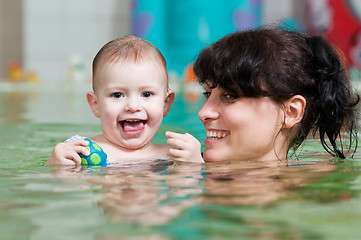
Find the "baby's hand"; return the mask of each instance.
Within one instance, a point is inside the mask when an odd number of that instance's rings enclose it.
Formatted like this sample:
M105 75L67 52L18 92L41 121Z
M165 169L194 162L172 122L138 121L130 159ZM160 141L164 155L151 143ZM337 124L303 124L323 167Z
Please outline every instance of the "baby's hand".
M82 139L80 140L58 143L53 150L48 160L45 164L46 165L77 165L81 164L81 158L78 153L81 153L86 156L87 156L91 153L83 146L86 146L90 143L87 141Z
M170 147L169 152L171 159L173 159L179 161L197 162L201 162L203 163L204 161L201 155L201 145L199 141L189 133L181 134L168 131L165 134L166 137L168 137L167 143Z

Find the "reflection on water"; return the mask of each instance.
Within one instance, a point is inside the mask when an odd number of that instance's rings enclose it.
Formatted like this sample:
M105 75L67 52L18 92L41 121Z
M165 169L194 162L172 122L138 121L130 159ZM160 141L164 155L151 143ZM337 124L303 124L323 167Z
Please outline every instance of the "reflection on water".
M97 235L101 239L117 239L121 236L126 236L130 239L187 239L191 238L204 239L337 239L343 234L348 240L360 235L354 228L361 221L360 196L361 189L356 185L360 178L361 165L356 162L346 162L338 165L327 161L308 163L296 161L287 166L270 166L264 163L232 163L220 164L210 163L204 164L158 161L156 162L139 162L131 165L119 164L101 168L64 167L42 168L42 173L9 174L14 179L7 184L11 190L1 190L1 194L12 194L13 201L2 201L2 213L29 222L21 228L29 228L30 223L38 228L33 234L44 234L59 221L65 221L54 232L67 231L78 237L83 236L93 237ZM30 179L30 181L14 180L15 176ZM21 215L15 213L19 210L23 211Z
M318 164L306 165L302 164L297 166L268 166L261 163L255 164L246 163L223 166L220 171L218 166L209 170L208 178L205 181L205 187L207 190L207 197L204 199L208 202L220 204L253 205L260 205L273 203L282 198L292 196L294 191L305 186L309 183L318 180L334 171L337 167L327 162L316 163Z
M270 204L279 204L279 201L290 198L294 195L296 190L304 187L309 183L314 182L325 176L329 175L337 169L336 165L327 161L312 164L298 163L288 166L270 166L265 162L251 163L230 163L222 164L208 163L203 165L191 163L161 161L157 162L139 162L133 165L113 165L106 168L59 167L54 169L54 175L60 178L85 178L99 171L99 178L89 178L87 182L102 187L98 190L105 197L97 203L112 222L124 221L136 222L148 225L164 224L177 216L186 208L200 204L234 205L238 206L247 205L260 206Z

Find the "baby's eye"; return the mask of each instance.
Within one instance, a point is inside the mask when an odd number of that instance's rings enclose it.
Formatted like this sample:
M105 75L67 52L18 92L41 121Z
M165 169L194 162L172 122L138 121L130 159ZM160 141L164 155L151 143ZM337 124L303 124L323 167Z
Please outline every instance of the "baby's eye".
M115 92L117 93L113 93L112 96L114 98L119 98L123 97L123 94L119 92Z
M142 97L143 97L147 98L152 96L155 95L151 92L144 92L143 94L142 92Z

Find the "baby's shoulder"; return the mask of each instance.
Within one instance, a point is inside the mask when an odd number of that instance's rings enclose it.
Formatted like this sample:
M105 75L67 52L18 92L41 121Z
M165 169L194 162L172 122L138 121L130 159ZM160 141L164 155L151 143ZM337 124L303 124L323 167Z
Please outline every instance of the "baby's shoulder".
M158 144L154 144L152 152L154 153L153 159L164 159L169 157L169 146L167 145ZM152 155L151 153L150 155Z

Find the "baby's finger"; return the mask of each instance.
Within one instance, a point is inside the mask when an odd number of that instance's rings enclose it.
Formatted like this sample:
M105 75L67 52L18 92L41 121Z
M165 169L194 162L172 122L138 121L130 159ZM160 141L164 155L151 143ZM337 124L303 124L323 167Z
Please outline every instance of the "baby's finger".
M89 142L83 139L79 139L81 140L77 140L69 142L67 143L70 143L75 146L88 146L89 144Z
M204 161L200 154L198 156L196 155L190 155L189 151L188 153L184 151L178 149L170 148L169 151L170 159L178 161L193 162L204 163Z
M185 141L190 142L198 141L195 137L188 133L182 134L172 132L168 132L167 134L166 132L166 136L170 138L174 138Z
M177 133L175 132L167 131L165 134L166 137L171 138L183 139L184 138L184 134Z
M75 152L72 152L66 157L68 161L69 160L73 161L76 165L81 164L81 159L80 155Z
M75 149L73 150L79 154L81 153L82 154L85 156L89 156L90 152L86 147L82 146L76 146L73 148Z
M167 143L170 147L171 146L181 149L185 149L187 145L187 142L185 142L182 140L170 138L168 140L167 138Z
M61 165L70 165L68 166L73 165L78 165L78 163L77 163L72 159L64 159L61 163Z
M183 151L175 148L170 148L169 150L169 154L171 157L172 158L176 160L179 160L179 158L182 158L184 154L183 155Z

